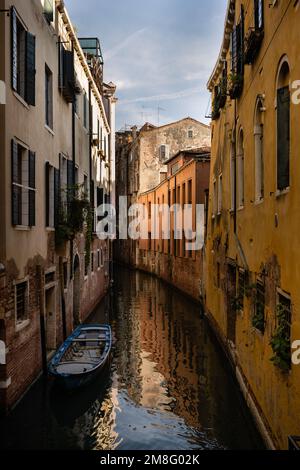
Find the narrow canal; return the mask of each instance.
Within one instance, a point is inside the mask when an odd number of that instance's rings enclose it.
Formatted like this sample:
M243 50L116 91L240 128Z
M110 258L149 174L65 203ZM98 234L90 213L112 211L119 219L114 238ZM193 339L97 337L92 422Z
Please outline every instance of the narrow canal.
M116 267L114 292L101 303L91 318L91 322L111 322L114 335L114 344L111 364L106 373L85 390L67 397L48 380L39 380L10 415L0 422L1 439L0 448L15 449L64 449L127 450L140 449L145 450L236 449L255 449L264 447L224 357L205 319L201 319L198 306L164 283L146 274L133 272Z

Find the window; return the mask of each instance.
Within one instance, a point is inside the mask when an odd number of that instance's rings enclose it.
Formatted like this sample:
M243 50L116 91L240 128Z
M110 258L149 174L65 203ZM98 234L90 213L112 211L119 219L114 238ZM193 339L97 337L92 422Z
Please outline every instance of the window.
M231 210L234 210L235 206L235 148L233 143L232 142L230 153L231 151L230 160L230 174L231 192Z
M238 207L241 208L244 206L244 139L243 130L241 129L239 133L238 144L237 162L238 178L238 188L237 186L238 194Z
M191 129L189 130L188 131L188 137L189 139L193 139L193 130Z
M263 0L254 0L254 7L255 25L255 29L263 29L264 25L264 4Z
M74 57L74 52L65 49L63 44L60 40L58 44L59 58L59 88L63 96L68 103L73 103L75 95L75 80Z
M222 175L220 175L218 179L218 208L217 210L218 214L221 214L222 210L222 195L223 191L222 184Z
M35 183L35 153L26 149L15 141L12 139L12 224L32 227L35 226L35 198L36 194Z
M178 172L179 168L180 170L179 162L175 163L171 168L171 174L173 175Z
M159 157L161 162L168 160L169 156L169 147L166 145L161 145L159 149Z
M263 147L263 125L262 114L263 104L261 100L259 99L256 106L255 125L254 129L255 151L255 199L257 203L264 198L264 170Z
M101 247L100 252L100 257L101 267L105 266L104 265L104 263L103 250Z
M18 17L14 6L11 9L11 39L12 42L11 47L11 66L12 88L30 105L35 106L35 72L36 74L35 65L35 37L26 30Z
M290 93L289 84L290 72L288 63L285 61L281 64L277 82L277 189L281 191L288 188L290 185Z
M94 270L94 254L95 253L91 252L91 271L93 274Z
M45 183L46 205L46 227L51 227L52 229L55 225L55 183L56 177L55 172L55 168L46 161L46 179Z
M88 129L88 101L87 96L85 91L83 94L83 124L86 129Z
M100 250L97 250L97 267L99 270L100 266Z
M59 196L61 201L62 208L67 212L68 210L68 206L72 193L72 188L74 188L75 182L75 169L74 164L72 160L68 160L63 154L60 154L60 192Z
M53 127L53 77L52 73L46 64L45 69L45 122L48 127L52 129Z
M188 199L187 204L191 205L192 203L192 180L189 180L188 183Z
M217 188L217 184L216 179L213 183L213 209L212 214L214 218L217 214L217 195L218 193Z
M17 324L22 322L28 318L28 281L24 281L26 282L21 282L15 285L15 304L16 322Z

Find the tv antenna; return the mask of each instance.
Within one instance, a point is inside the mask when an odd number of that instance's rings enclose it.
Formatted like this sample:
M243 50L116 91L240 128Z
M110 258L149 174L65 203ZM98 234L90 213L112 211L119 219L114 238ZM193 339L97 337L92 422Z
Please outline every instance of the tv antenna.
M160 115L161 111L167 111L163 108L159 106L161 105L158 104L157 109L157 124L159 128L160 124Z

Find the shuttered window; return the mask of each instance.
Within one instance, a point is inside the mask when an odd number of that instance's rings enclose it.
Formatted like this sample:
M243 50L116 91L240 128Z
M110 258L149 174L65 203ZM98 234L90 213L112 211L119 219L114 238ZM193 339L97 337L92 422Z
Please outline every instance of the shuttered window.
M75 76L74 59L74 55L73 51L66 50L61 41L58 44L59 68L59 87L65 99L68 103L72 103L75 98Z
M45 67L45 122L48 127L52 129L53 129L53 75L47 65Z
M46 171L45 191L46 201L46 227L54 228L55 224L55 168L47 162L45 167Z
M17 324L22 322L28 318L28 281L23 281L25 282L18 283L15 287L15 304L16 322Z
M36 65L35 60L36 42L35 37L30 32L26 31L18 17L14 6L11 9L11 81L13 90L17 92L29 105L35 106L35 83Z
M242 4L241 9L241 13L239 23L235 25L231 34L231 73L235 76L243 77L244 73L244 8Z
M277 186L278 190L283 190L289 187L290 183L290 94L289 87L288 86L278 89L277 94Z
M11 149L12 155L12 224L32 227L36 225L35 216L35 204L36 200L35 177L35 153L26 149L13 140Z
M254 0L254 4L255 20L255 29L263 29L264 25L264 4L263 0Z

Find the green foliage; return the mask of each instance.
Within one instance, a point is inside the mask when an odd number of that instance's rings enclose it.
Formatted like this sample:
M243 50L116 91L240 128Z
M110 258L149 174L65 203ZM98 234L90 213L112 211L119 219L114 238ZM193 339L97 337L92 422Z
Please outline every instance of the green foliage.
M262 332L264 332L265 328L265 319L264 304L259 303L257 302L256 304L255 313L252 318L252 325L258 330Z
M83 185L76 185L63 190L61 194L65 194L66 205L60 204L60 208L58 216L58 223L56 227L55 238L57 247L62 246L66 241L74 239L77 233L82 233L90 218L90 214L92 210L90 203L84 191Z
M237 297L232 298L231 303L231 309L234 311L239 311L243 310L243 297L241 296L235 296Z
M234 98L238 97L241 91L242 91L243 81L243 76L238 74L231 73L228 77L228 90L230 97L234 99Z
M283 305L279 305L277 309L277 317L278 325L275 332L272 337L270 344L272 348L274 355L271 359L272 362L283 371L287 372L290 370L291 360L291 348L289 332L289 326L288 322L286 318L286 310Z

